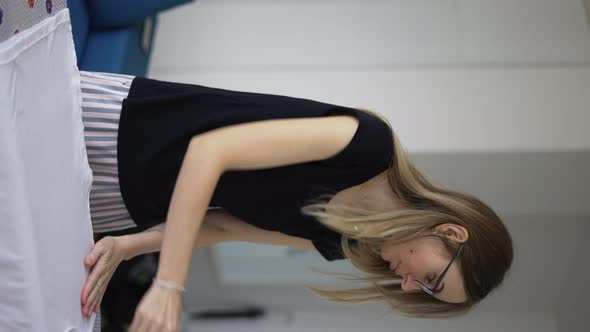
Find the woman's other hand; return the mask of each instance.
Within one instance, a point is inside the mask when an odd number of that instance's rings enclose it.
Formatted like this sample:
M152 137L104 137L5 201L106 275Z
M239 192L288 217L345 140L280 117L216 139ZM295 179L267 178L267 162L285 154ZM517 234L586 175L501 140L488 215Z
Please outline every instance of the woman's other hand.
M125 255L120 242L122 238L118 237L106 236L97 242L84 260L84 264L90 271L82 291L81 297L82 313L89 318L93 312L97 312L104 294L107 286L110 281L115 270L120 263L124 260Z
M146 293L137 307L129 332L176 332L179 327L180 316L182 309L182 294L177 290L158 287L153 285Z

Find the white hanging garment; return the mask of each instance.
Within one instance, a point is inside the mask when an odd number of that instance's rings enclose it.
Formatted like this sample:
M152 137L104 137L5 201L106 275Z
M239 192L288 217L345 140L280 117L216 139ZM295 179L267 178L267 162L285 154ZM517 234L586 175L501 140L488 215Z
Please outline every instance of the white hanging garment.
M81 113L80 79L76 61L68 9L63 10L0 43L0 331L33 331L37 332L70 331L91 331L96 316L87 319L81 314L80 295L87 274L82 261L93 245L88 199L92 177L86 154Z

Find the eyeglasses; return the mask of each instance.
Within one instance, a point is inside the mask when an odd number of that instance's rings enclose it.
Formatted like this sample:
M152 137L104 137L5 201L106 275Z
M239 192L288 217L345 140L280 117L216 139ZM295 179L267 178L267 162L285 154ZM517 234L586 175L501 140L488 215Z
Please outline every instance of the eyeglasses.
M429 288L429 287L418 280L415 280L419 285L423 291L430 295L433 295L438 293L441 291L438 288L442 280L449 269L453 262L459 254L463 246L463 243L461 243L457 251L451 261L440 275L435 284L433 288Z

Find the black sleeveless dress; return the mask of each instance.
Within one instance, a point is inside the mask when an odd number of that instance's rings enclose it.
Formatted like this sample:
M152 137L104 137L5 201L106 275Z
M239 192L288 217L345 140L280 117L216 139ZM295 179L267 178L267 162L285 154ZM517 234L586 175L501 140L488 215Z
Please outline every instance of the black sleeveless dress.
M341 235L324 226L313 218L302 214L300 208L322 193L333 193L362 183L386 170L390 163L393 151L392 133L384 122L372 115L356 109L293 97L226 90L191 84L175 83L137 77L133 80L128 96L123 102L117 143L119 178L122 196L129 213L140 228L147 228L165 221L174 186L185 152L192 137L203 132L228 125L272 119L318 117L339 114L350 114L359 118L359 125L352 139L344 149L329 159L258 170L228 171L220 177L209 206L222 208L233 215L257 227L311 240L323 257L329 261L344 258L340 244Z

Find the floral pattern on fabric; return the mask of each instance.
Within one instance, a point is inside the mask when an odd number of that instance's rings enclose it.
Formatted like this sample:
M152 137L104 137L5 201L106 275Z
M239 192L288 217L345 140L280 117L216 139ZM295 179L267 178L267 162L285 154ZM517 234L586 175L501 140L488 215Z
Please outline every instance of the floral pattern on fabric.
M67 0L0 0L0 43L46 19L54 15L67 7Z

